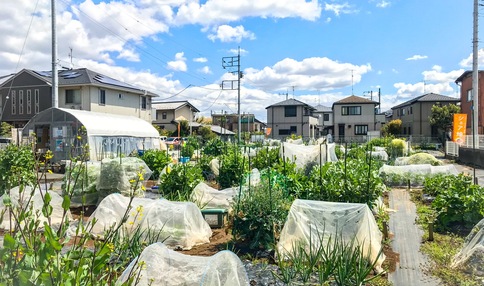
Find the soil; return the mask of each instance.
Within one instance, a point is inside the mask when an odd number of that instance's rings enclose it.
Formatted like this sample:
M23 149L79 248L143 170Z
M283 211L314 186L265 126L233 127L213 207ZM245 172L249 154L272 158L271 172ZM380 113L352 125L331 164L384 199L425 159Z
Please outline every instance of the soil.
M188 255L201 256L212 256L220 251L230 249L231 241L233 236L229 233L229 230L225 228L221 228L217 229L212 229L212 236L210 239L210 243L195 246L189 250L182 250L178 252Z

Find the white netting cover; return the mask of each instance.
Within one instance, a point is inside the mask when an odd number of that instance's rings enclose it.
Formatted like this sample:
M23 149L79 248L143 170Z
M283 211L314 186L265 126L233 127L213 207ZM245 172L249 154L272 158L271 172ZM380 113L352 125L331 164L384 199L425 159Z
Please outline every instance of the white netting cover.
M246 179L245 185L249 187L252 186L252 187L257 186L260 184L261 180L261 176L260 172L257 168L253 168L255 169L252 169L249 175Z
M121 193L128 196L133 193L137 196L144 197L144 192L141 187L151 175L153 173L142 159L135 157L125 157L127 158L103 159L101 165L101 169L98 181L97 182L97 189L99 193L99 201L108 195L114 193ZM134 183L129 182L134 180ZM135 190L132 189L136 186Z
M43 197L47 191L51 197L50 205L54 208L50 217L51 225L54 229L58 229L62 222L62 218L64 211L62 206L63 198L58 194L52 191L48 191L36 189L34 190L31 186L26 186L21 193L20 191L20 187L16 186L10 190L10 201L13 207L17 207L21 206L25 209L30 207L25 206L28 202L33 208L34 215L37 211L40 215L38 219L40 223L39 227L42 228L44 222L48 222L48 220L42 213L42 208L44 204ZM3 218L2 223L0 227L5 230L10 230L10 213L6 211ZM4 201L6 194L3 194L0 200L0 214L4 212L5 208ZM67 213L67 217L70 221L72 218L70 211L68 209ZM31 196L32 190L34 195Z
M369 151L368 154L369 154L373 157L379 159L383 161L388 161L389 157L385 150L381 151Z
M135 258L120 277L117 282L117 285L127 281L130 272L138 273L140 270L140 282L136 285L171 286L185 285L188 286L210 285L225 286L244 286L249 285L249 282L246 271L241 261L233 252L226 250L219 252L212 256L206 257L185 255L181 253L171 250L162 243L155 243L144 249L137 262ZM139 267L141 261L143 261L144 267Z
M400 186L407 185L409 181L411 185L423 185L426 177L431 177L438 174L458 175L458 172L454 165L451 164L439 166L433 166L429 164L420 164L416 165L410 165L396 166L384 165L380 168L379 173L383 179L385 183L389 185Z
M79 207L83 205L96 205L98 201L97 182L99 179L101 167L101 163L97 161L89 161L87 162L74 162L66 166L66 171L64 175L62 189L64 195L72 193L71 203L71 207Z
M209 162L209 166L214 175L218 177L219 175L220 164L218 159L214 158Z
M323 164L328 161L337 161L334 144L322 145L302 145L287 143L287 142L282 144L282 146L280 149L280 156L291 161L295 163L298 168L303 168L309 163L315 162L319 163L321 158L323 163ZM327 151L331 155L327 156Z
M394 165L397 166L411 165L428 164L435 166L443 165L442 161L439 160L432 155L427 153L418 153L412 155L408 157L400 157L396 158Z
M386 148L384 147L379 146L375 146L373 147L374 151L386 151Z
M286 142L291 144L300 145L304 145L304 143L302 139L300 138L298 139L287 139Z
M239 189L238 187L231 188L227 188L222 190L218 190L209 186L205 182L201 182L193 189L191 196L192 201L200 207L202 207L205 209L219 208L226 209L230 209L231 204L234 198L237 194Z
M454 268L461 268L465 271L469 273L480 277L484 277L484 219L474 226L474 227L465 240L463 248L454 256L451 266Z
M127 220L124 224L123 229L128 235L134 231L140 226L141 230L150 231L150 234L156 233L160 233L159 241L166 239L164 243L169 246L175 248L190 249L194 246L199 244L208 243L212 233L210 227L203 217L199 208L193 202L173 202L163 199L134 198L132 202L132 207ZM112 194L103 199L89 219L91 222L95 217L97 221L93 227L91 233L99 236L103 236L105 230L120 223L131 199L120 194Z
M372 212L366 204L352 203L342 203L304 200L296 199L293 203L291 207L285 224L280 235L280 239L277 245L278 255L284 255L291 253L293 246L299 243L319 243L319 236L323 239L322 243L327 243L330 236L333 240L338 236L348 243L355 239L357 244L361 247L363 254L367 256L373 261L379 257L375 267L380 269L385 257L382 252L380 258L378 255L382 247L381 243L382 235L378 227Z

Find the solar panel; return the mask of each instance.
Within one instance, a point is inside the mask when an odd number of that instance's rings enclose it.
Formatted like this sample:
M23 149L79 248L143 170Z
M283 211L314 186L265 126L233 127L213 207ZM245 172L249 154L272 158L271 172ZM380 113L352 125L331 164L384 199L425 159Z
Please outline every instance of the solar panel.
M138 90L140 89L131 85L117 80L109 77L98 74L93 78L96 80L102 83L106 84L119 86L128 88L132 89L136 89Z
M67 79L71 79L76 78L80 76L81 76L81 74L75 71L71 72L67 72L60 75L62 78Z
M52 72L50 71L33 71L36 73L40 75L41 76L46 77L50 77L52 76Z

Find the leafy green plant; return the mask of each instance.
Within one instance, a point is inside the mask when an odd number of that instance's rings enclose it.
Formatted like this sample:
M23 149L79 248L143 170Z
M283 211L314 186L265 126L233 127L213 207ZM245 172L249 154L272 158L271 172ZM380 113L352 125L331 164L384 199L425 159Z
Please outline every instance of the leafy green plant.
M257 249L261 248L266 249L270 249L275 242L279 234L286 219L292 200L285 195L284 191L273 177L276 174L269 172L261 176L261 182L258 186L254 186L242 192L242 194L234 200L233 235L237 241L248 243L250 248Z
M248 170L248 160L245 159L240 150L236 145L234 145L227 149L225 154L219 157L220 163L219 175L217 179L219 184L221 188L226 188L239 185L243 176Z
M162 193L164 198L174 201L190 201L190 197L193 189L199 182L203 181L202 171L199 165L183 164L177 164L172 166L170 165L166 167L166 172L160 175L160 189Z
M149 179L153 180L157 180L160 176L160 172L170 163L172 159L171 158L166 151L156 150L146 150L141 157L141 158L146 164L150 169L152 173L151 177Z
M34 188L28 193L22 184L19 190L19 196L26 199L14 202L8 191L3 197L4 207L3 214L8 213L10 230L5 233L3 246L0 251L0 285L113 285L123 268L141 252L146 243L150 243L149 238L142 241L135 235L119 240L121 227L126 221L131 208L132 196L121 222L105 232L104 240L92 240L89 233L96 221L86 223L80 218L74 231L74 235L69 234L70 223L68 214L72 192L64 194L62 205L61 224L54 226L51 219L60 215L55 213L52 204L52 193L44 191L40 192L42 208L36 210L33 206L33 199L34 193L39 191ZM137 272L132 272L129 279L131 282L136 281ZM140 179L131 184L133 191L140 183ZM36 180L35 186L40 185L40 175ZM41 215L47 218L42 224L40 220ZM0 215L0 222L6 217Z
M217 137L208 141L205 145L203 149L203 154L207 155L216 156L222 155L225 150L225 143Z
M36 181L36 174L37 170L45 172L47 167L45 160L36 160L31 147L27 146L18 146L10 143L5 149L0 151L0 195L4 193L7 190L15 186L22 185L28 185L32 186ZM46 154L47 160L51 158L52 154L51 152Z
M197 137L190 136L192 137L188 137L187 141L184 142L181 149L181 156L191 158L193 154L196 149L199 149L199 143Z
M258 150L257 154L251 161L251 168L256 168L260 170L271 167L275 164L279 162L279 158L280 147L274 148L265 147Z

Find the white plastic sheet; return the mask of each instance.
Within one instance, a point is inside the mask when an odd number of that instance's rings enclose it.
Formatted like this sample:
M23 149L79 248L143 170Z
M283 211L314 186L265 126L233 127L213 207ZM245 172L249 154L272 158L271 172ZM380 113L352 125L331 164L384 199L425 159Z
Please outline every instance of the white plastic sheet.
M163 199L134 198L132 202L132 208L129 212L128 217L122 228L126 235L130 235L139 225L144 232L149 230L151 234L161 233L158 241L163 241L168 246L175 248L190 249L194 246L199 244L208 243L212 233L210 227L203 217L199 208L193 202L173 202ZM92 228L91 233L98 236L103 236L105 231L114 225L118 225L121 221L128 207L130 199L119 194L111 194L102 201L89 219L90 222L95 218L97 221Z
M367 256L373 261L377 259L376 267L380 269L385 257L382 252L380 258L378 255L382 247L381 243L382 235L378 227L372 212L366 204L352 203L342 203L318 201L304 200L296 199L293 203L290 209L287 220L280 235L280 239L277 245L278 255L286 255L292 251L294 246L298 243L308 244L311 240L312 243L319 243L321 237L323 243L328 243L329 238L333 239L340 237L348 243L355 239L357 244L361 247L363 254Z
M138 259L133 260L117 281L117 285L127 281L130 271L137 274L140 270L140 279L137 285L170 286L176 286L180 285L191 286L207 285L214 286L248 286L249 282L246 271L241 261L233 252L226 250L219 252L213 256L205 257L185 255L169 249L162 243L156 243L149 246L143 251Z
M200 207L207 209L215 208L230 209L232 201L239 191L238 187L229 188L221 190L218 190L209 186L205 182L201 182L193 189L191 197L192 201Z
M484 277L484 219L474 226L474 227L468 236L466 237L463 248L454 256L451 266L454 268L462 268L469 273L480 277Z

